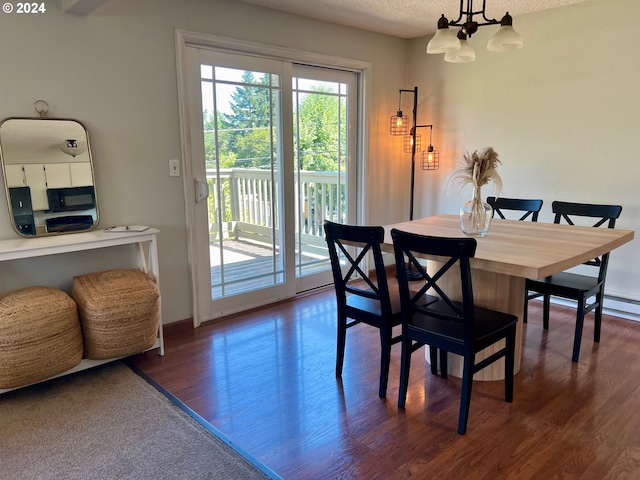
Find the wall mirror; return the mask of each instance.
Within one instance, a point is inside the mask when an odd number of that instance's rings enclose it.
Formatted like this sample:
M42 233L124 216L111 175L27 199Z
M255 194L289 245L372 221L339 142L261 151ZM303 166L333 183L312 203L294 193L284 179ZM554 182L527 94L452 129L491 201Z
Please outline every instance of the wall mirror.
M93 167L88 134L85 128L80 122L70 119L11 117L0 122L0 156L10 217L16 232L22 236L31 237L87 231L96 228L99 219Z

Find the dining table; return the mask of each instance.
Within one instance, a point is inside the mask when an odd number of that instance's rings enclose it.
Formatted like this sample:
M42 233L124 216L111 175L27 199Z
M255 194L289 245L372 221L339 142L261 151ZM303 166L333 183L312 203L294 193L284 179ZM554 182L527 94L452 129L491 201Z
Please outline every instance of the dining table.
M525 285L527 278L538 279L570 269L613 250L633 240L634 230L615 229L550 223L510 220L494 218L488 233L485 237L476 237L477 246L474 258L470 260L472 275L474 302L478 306L518 316L514 373L518 372L521 366ZM393 252L392 229L423 235L442 237L466 237L460 227L459 215L442 214L388 225L384 225L385 235L383 251ZM504 358L474 374L474 380L504 380ZM449 374L462 377L462 357L449 353ZM452 292L459 290L460 278L449 271L444 286ZM503 341L480 352L477 357L477 362L503 347ZM441 259L434 257L426 257L427 271L435 269ZM567 354L570 362L571 352L570 348ZM426 351L425 356L429 361L429 355Z

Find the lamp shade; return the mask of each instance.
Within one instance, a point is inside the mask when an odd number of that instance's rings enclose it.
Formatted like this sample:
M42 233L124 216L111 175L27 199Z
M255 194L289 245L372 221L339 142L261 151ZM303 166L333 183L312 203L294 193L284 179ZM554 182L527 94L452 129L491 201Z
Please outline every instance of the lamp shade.
M516 50L522 48L523 44L523 39L513 28L513 20L511 16L508 12L502 18L500 23L501 27L499 29L490 39L487 45L487 49L491 51L495 51L499 52Z
M447 52L444 57L444 61L451 63L469 63L474 61L476 57L475 50L468 44L467 40L460 40L461 46L459 50L451 52Z
M460 48L460 41L452 30L447 27L443 28L439 28L433 38L429 42L427 46L426 53L431 54L439 54L457 50Z
M405 135L403 138L403 152L406 153L412 153L412 149L413 137L412 135ZM421 151L421 135L417 134L419 135L416 135L416 141L415 152L417 152Z
M422 152L421 165L422 170L435 170L439 169L439 150L434 150L433 146L430 145L427 150Z
M515 31L511 25L500 26L498 31L491 37L487 45L487 50L499 52L517 50L523 47L523 41L522 36Z
M409 135L409 123L408 116L403 115L401 111L398 111L397 115L392 116L390 119L390 134L396 136L405 135Z

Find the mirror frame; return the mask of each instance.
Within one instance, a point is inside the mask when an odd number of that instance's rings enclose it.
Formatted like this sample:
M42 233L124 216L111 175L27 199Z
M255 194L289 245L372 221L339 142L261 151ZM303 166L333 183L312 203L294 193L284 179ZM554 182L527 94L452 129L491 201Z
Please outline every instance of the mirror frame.
M34 117L8 117L0 121L0 164L2 171L10 223L14 231L23 238L37 238L49 236L87 232L95 230L98 226L100 220L99 216L98 199L95 178L95 170L90 145L89 134L84 124L76 119L64 118ZM51 232L47 231L38 233L38 228L43 226L34 224L35 234L26 234L18 228L12 205L11 194L9 184L7 177L7 164L3 147L2 128L5 123L14 120L43 122L72 122L80 127L84 132L86 144L86 151L91 172L91 185L93 188L93 193L94 207L90 211L96 215L90 228L76 228L69 230ZM46 158L42 162L36 161L30 163L37 164L47 164ZM76 215L68 215L64 217L72 217ZM61 139L62 144L66 139ZM83 188L81 187L68 187L71 188ZM85 152L81 152L84 156Z

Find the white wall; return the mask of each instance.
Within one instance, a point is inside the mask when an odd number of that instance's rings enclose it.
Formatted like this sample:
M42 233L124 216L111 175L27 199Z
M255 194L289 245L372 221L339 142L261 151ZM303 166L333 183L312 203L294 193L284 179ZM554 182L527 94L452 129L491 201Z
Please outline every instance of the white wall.
M540 221L552 221L551 204L552 200L620 204L624 207L617 228L640 230L639 166L637 132L640 126L637 108L640 79L640 57L634 53L640 43L640 33L635 20L640 17L640 3L634 0L592 0L582 4L514 18L514 28L524 36L525 47L520 51L508 53L487 52L485 46L496 27L483 27L470 41L477 54L476 62L469 64L447 64L440 55L427 55L424 51L429 38L411 40L409 53L410 81L420 86L420 123L435 123L434 140L441 153L441 169L437 172L418 172L416 215L457 212L459 206L470 194L470 190L446 195L441 188L456 161L464 152L491 146L498 152L503 163L499 170L504 182L503 196L542 198L545 202ZM640 300L640 241L636 240L612 252L606 293ZM493 190L485 188L482 193L489 195Z
M215 0L112 0L86 17L63 13L51 2L47 2L47 13L27 15L3 14L0 21L0 117L34 116L33 103L40 98L50 103L50 116L79 119L89 130L95 166L102 228L117 224L148 224L160 229L159 247L163 316L166 323L191 317L183 184L183 178L169 177L168 160L181 155L173 30L177 28L373 62L370 102L369 188L372 193L370 223L388 223L403 217L408 206L405 196L409 167L395 159L396 145L387 132L389 116L395 113L398 88L406 88L406 41L281 13L232 1ZM27 285L46 284L68 288L73 274L127 265L131 257L130 252L110 249L99 253L88 252L54 259L7 262L0 266L0 292ZM0 239L16 237L9 224L6 202L3 196L0 202Z

